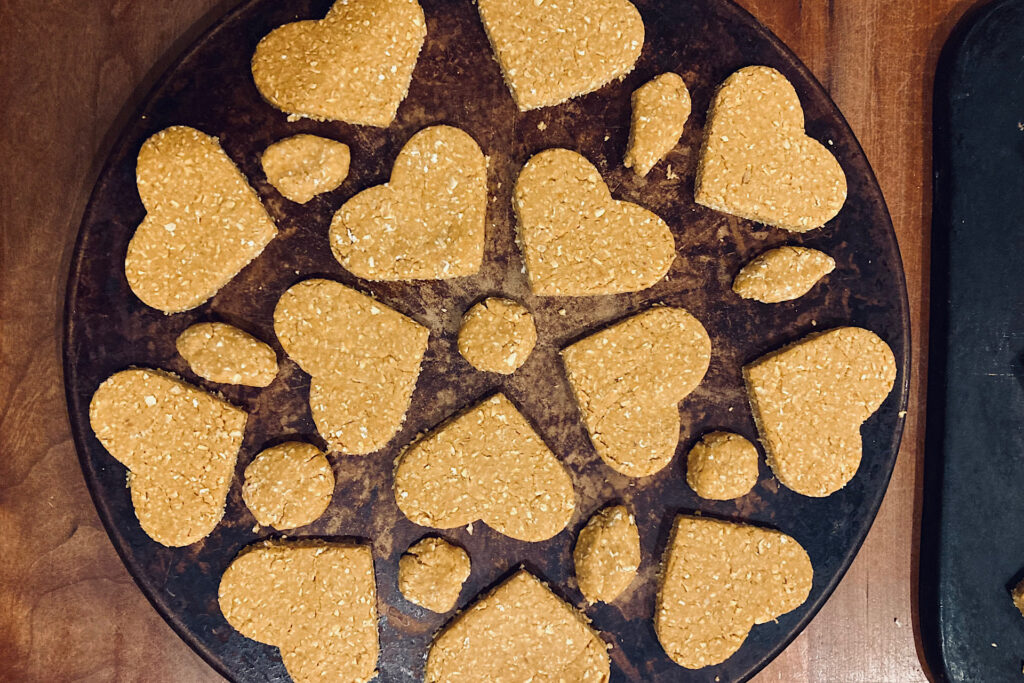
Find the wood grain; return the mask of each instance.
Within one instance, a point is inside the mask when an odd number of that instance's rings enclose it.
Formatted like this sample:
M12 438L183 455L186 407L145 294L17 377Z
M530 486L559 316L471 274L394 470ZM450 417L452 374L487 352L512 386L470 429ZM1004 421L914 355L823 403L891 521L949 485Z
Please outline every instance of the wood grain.
M106 537L82 480L67 425L60 369L60 319L67 266L84 203L98 171L97 163L123 118L173 54L233 1L213 0L74 2L70 0L3 0L0 9L0 283L0 679L23 681L214 681L220 678L181 642L137 590ZM912 681L925 679L915 634L916 542L923 435L930 181L930 102L934 65L946 34L974 0L741 0L744 5L792 47L830 91L861 140L887 198L899 238L909 286L915 348L911 403L903 448L883 507L863 550L834 596L807 630L757 679L765 681Z

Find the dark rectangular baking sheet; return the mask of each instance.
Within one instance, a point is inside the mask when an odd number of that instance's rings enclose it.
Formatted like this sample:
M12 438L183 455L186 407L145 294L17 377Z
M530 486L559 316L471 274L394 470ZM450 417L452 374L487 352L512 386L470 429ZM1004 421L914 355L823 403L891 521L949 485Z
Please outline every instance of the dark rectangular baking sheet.
M931 337L927 455L920 578L922 626L932 672L951 681L1024 681L1024 619L1011 602L1009 590L1024 574L1024 208L1024 0L1000 0L974 11L959 24L940 61L935 93L935 193L932 253Z

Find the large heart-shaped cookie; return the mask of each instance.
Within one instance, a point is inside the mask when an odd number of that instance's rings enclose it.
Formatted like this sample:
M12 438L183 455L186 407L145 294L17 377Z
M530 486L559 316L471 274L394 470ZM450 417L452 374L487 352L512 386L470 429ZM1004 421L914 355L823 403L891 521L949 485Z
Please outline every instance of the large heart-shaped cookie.
M222 575L218 595L220 608L227 622L246 637L279 648L285 668L295 683L334 681L361 683L374 679L379 649L375 579L372 555L369 546L339 544L320 541L291 541L259 544L243 550Z
M397 504L404 514L416 524L443 529L461 526L480 520L500 533L522 541L542 541L557 535L568 523L575 507L573 485L568 473L522 415L503 394L497 394L449 422L411 446L398 460L395 471L394 488Z
M562 355L570 383L596 451L609 466L626 475L640 477L653 474L665 467L674 455L679 438L680 422L678 404L700 384L709 366L711 354L711 342L703 324L682 308L656 307L636 315L563 349Z
M516 183L514 199L519 235L531 288L535 294L549 296L585 296L637 291L650 287L665 276L675 257L675 241L667 224L655 214L635 204L614 200L597 169L583 156L567 149L548 149L532 157L523 168Z
M897 372L894 355L888 345L874 333L860 328L843 327L811 335L796 343L747 365L743 370L749 399L769 464L779 481L790 489L807 496L824 497L842 488L857 473L862 455L861 426L879 407L892 390Z
M247 420L246 413L222 400L163 372L144 369L130 369L113 374L99 386L90 403L90 424L100 442L109 453L129 469L128 481L136 514L143 529L152 538L165 546L185 546L200 540L212 531L222 518Z
M674 662L691 670L719 664L736 652L745 640L752 626L771 621L803 604L812 588L813 569L807 554L797 541L782 532L706 518L680 516L676 519L662 570L662 584L657 598L654 619L656 633L665 651Z
M331 449L350 454L366 454L382 448L399 429L409 405L429 336L428 329L370 297L337 282L321 279L311 279L297 283L283 294L274 311L274 329L285 351L311 377L310 406L318 430Z
M341 207L332 220L330 235L332 251L342 266L361 278L372 280L444 279L475 274L479 270L483 257L487 195L487 163L481 149L467 133L450 126L433 126L420 131L407 142L396 159L389 182L360 192Z
M398 107L407 94L413 70L426 34L426 25L422 9L416 0L337 0L323 19L301 21L280 26L261 40L252 59L252 74L259 92L274 106L292 115L384 127L394 120Z
M528 571L522 569L460 615L438 635L427 656L426 683L530 682L607 683L610 675L610 663L606 644L578 611L557 596Z
M255 192L215 138L189 127L175 126L156 133L144 143L138 155L136 177L139 194L147 213L128 245L125 261L125 274L131 289L145 304L169 313L184 311L198 306L213 296L262 251L278 232Z
M645 34L643 21L637 9L626 0L477 0L481 19L514 100L522 111L558 104L576 96L591 92L631 71L642 50Z
M752 66L734 73L720 87L710 108L703 149L697 171L695 198L698 203L713 209L796 232L804 232L821 226L837 215L846 200L847 188L845 174L834 156L820 143L805 135L803 111L795 89L781 73L768 67Z

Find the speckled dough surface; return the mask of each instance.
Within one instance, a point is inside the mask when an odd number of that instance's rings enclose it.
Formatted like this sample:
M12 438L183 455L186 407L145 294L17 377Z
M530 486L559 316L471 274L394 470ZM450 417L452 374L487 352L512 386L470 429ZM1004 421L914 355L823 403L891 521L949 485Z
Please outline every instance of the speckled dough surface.
M556 105L573 97L593 91L631 71L642 50L645 35L643 22L637 9L626 0L477 0L481 19L514 100L521 110Z
M429 652L426 669L426 683L526 683L533 681L588 683L607 683L610 676L610 662L606 644L573 607L559 598L529 572L522 569L485 597L475 603L440 633Z
M603 509L593 515L579 535L574 548L573 557L577 581L581 592L589 603L603 602L609 603L616 599L635 579L641 560L640 538L635 520L625 506L619 505Z
M640 477L654 474L667 465L675 453L680 431L679 403L700 384L710 364L711 342L705 329L697 319L681 308L655 307L629 318L584 339L563 350L562 356L572 388L595 449L607 465L626 475Z
M245 468L242 495L244 502L259 524L283 530L304 526L318 519L328 508L334 492L335 478L329 462L323 453L311 444L299 442L287 442L264 450Z
M103 382L92 397L89 410L91 426L100 442L111 455L127 467L132 502L141 527L152 539L166 546L186 546L209 535L222 518L247 420L246 413L230 404L163 372L144 369L131 369L116 373Z
M218 595L221 612L229 624L248 638L278 647L285 667L295 683L334 681L341 683L364 683L375 678L379 647L378 636L375 575L371 551L368 546L336 544L323 541L290 541L258 544L242 551L226 570L220 582Z
M822 497L841 489L857 472L862 455L861 426L879 407L893 389L896 373L895 359L889 346L874 333L860 328L843 327L811 335L796 343L760 359L743 368L750 402L770 467L783 485L803 495Z
M835 158L821 143L806 136L804 129L804 114L795 89L781 73L765 66L752 66L737 71L720 86L709 111L704 143L697 173L695 198L698 203L713 209L762 223L798 232L804 232L821 226L836 216L844 204L847 196L846 176Z
M745 298L767 303L777 303L796 299L808 293L818 281L835 269L835 261L823 252L806 247L784 246L764 252L742 268L733 283L733 291Z
M337 0L322 20L305 20L281 26L260 40L252 59L252 74L258 90L272 105L291 115L381 127L388 126L394 119L399 105L406 96L413 71L426 34L426 24L422 9L416 0Z
M270 346L234 326L222 323L198 323L187 328L176 340L177 351L186 361L196 375L217 383L264 387L272 383L278 372L277 356Z
M306 203L316 195L336 189L348 176L351 157L348 145L337 141L309 134L300 134L279 141L267 147L261 158L261 164L268 181L286 198L297 203Z
M309 404L318 430L331 449L350 454L366 454L382 448L394 435L401 425L419 374L429 335L427 328L368 296L337 282L321 279L309 279L293 285L280 298L274 312L274 329L285 351L311 378Z
M396 159L389 182L360 192L341 207L332 220L330 238L332 250L341 265L360 278L372 280L444 279L472 275L479 270L483 257L487 200L487 162L479 146L466 132L450 126L433 126L420 131L407 142Z
M459 352L472 366L481 371L508 374L515 372L528 358L537 341L537 333L532 315L523 305L507 299L492 297L474 305L464 316L458 337Z
M584 156L566 149L548 149L532 157L523 168L516 182L514 200L520 242L532 291L539 296L583 296L638 291L652 286L665 276L675 257L675 242L668 225L657 215L635 204L614 200L599 172Z
M395 470L394 487L397 504L403 513L416 524L443 529L458 527L480 520L498 532L519 540L535 542L551 538L567 526L575 507L573 484L569 474L525 418L504 395L497 393L410 446L399 458Z
M277 230L255 192L215 138L189 127L173 126L151 136L141 147L137 158L136 179L139 195L147 213L129 243L125 260L125 274L132 291L148 306L170 313L188 310L206 302L258 255L277 234Z
M687 458L687 483L701 498L715 500L730 500L744 496L756 485L759 473L757 448L750 441L740 435L726 432L715 432L705 435L690 451Z
M646 176L650 171L678 142L691 112L691 98L685 83L678 74L667 72L649 81L633 92L631 99L632 110L630 134L624 165L632 169L640 176Z
M437 613L446 613L454 607L460 595L463 584L471 573L471 561L466 551L438 537L424 538L409 548L399 561L398 585L402 594L407 600Z
M813 569L809 557L797 541L778 531L711 519L680 516L676 520L663 566L662 583L656 602L654 621L656 633L666 653L679 665L689 669L697 669L717 664L731 657L745 641L752 626L768 622L798 607L806 600L812 585Z

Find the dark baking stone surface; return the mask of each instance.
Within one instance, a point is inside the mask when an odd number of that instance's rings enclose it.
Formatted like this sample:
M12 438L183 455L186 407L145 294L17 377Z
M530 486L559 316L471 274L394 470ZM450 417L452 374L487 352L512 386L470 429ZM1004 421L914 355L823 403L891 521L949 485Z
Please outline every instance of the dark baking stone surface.
M862 150L832 101L797 59L751 16L727 0L638 0L648 39L636 69L622 81L558 107L519 114L502 81L471 1L423 0L429 34L396 122L387 130L305 120L294 123L260 99L247 66L258 39L283 22L324 16L331 0L254 0L229 13L177 60L118 138L86 211L70 275L66 319L65 366L69 408L83 470L111 539L144 592L183 638L224 675L233 680L279 681L287 678L276 649L244 638L223 621L215 598L220 575L239 550L269 534L257 531L235 485L223 521L204 541L174 550L152 542L138 527L125 486L125 469L103 450L88 425L88 401L108 375L132 365L167 369L223 395L252 413L237 472L264 446L295 435L320 444L305 401L308 379L284 354L279 378L264 390L210 384L194 376L174 350L175 335L198 320L227 320L277 347L270 314L284 289L304 278L323 275L356 286L432 328L430 345L405 426L388 447L373 456L332 458L338 481L334 502L323 518L295 535L363 538L373 544L379 591L382 681L420 680L431 637L451 616L431 614L402 599L396 584L397 559L410 544L432 531L411 524L399 512L391 495L392 460L411 438L498 389L517 404L573 472L579 507L569 527L551 540L530 545L504 538L482 525L440 533L468 549L474 563L459 608L523 563L575 605L583 604L572 574L571 550L577 532L593 512L610 501L625 501L636 512L645 554L639 578L616 603L586 610L610 644L614 681L743 680L761 668L794 638L828 597L851 562L878 509L896 457L906 401L909 334L905 284L897 245L883 198ZM844 323L870 328L891 344L900 370L895 390L864 427L864 462L848 487L826 499L807 499L779 486L762 463L762 479L751 494L735 502L699 501L686 485L680 456L705 431L723 428L756 437L739 373L742 365L804 334ZM126 245L144 214L134 183L135 156L146 137L171 124L188 124L216 136L253 184L282 231L264 253L209 302L190 312L168 317L141 304L129 290L122 270ZM395 155L412 133L434 123L454 124L470 133L490 157L487 257L478 276L418 284L361 282L344 271L331 256L325 233L333 212L356 191L386 181ZM777 67L793 82L806 108L809 134L828 143L848 174L850 194L841 215L823 229L796 236L707 210L692 203L693 180L704 116L716 85L736 69L753 63ZM684 426L676 459L658 475L642 481L622 477L600 463L580 423L556 352L569 342L656 302L683 306L705 323L714 343L712 366L700 387L680 405ZM737 654L722 665L690 673L671 662L657 642L651 620L661 557L675 513L692 511L779 528L794 537L808 550L816 571L812 594L802 607L772 623L756 626ZM546 299L530 296L515 242L510 193L519 168L534 153L556 145L578 150L597 165L616 198L637 202L663 216L675 234L679 255L666 279L641 293L586 299ZM508 379L475 371L456 353L455 340L461 315L472 303L494 293L523 301L536 316L540 342L527 363ZM644 181L621 166L628 134L630 92L667 69L679 72L691 88L695 111L679 146ZM258 157L267 144L300 131L343 140L353 149L352 173L341 187L300 207L283 199L265 180ZM741 300L729 291L737 270L754 255L785 242L816 247L834 256L838 269L806 297L773 307Z
M1024 289L1021 276L1024 250L1024 0L1002 0L973 13L958 26L940 61L935 100L935 204L932 259L932 308L927 459L921 567L921 611L933 670L953 681L1020 681L1024 664L1024 619L1011 602L1008 590L1024 576L1024 312Z

